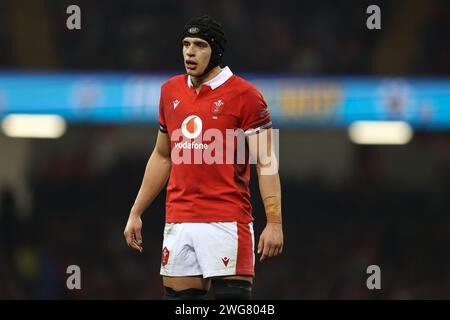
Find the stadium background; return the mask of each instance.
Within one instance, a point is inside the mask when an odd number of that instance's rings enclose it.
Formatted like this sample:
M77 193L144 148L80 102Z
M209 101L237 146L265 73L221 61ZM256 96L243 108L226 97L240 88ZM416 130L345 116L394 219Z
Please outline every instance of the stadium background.
M0 133L0 299L159 299L162 294L159 267L163 225L164 194L143 215L144 254L140 256L129 250L123 238L123 229L157 134L156 109L160 82L172 75L183 72L179 36L185 21L194 16L209 12L226 26L229 42L224 62L234 71L260 84L274 116L274 126L280 128L280 173L282 181L285 245L284 254L263 264L257 263L254 299L383 299L450 298L450 260L447 252L450 245L450 77L450 5L445 0L381 1L214 1L95 1L0 0L0 119L11 113L58 113L68 120L67 131L58 139L12 138ZM413 139L405 145L360 145L349 141L348 124L357 119L376 120L406 120L414 129ZM72 4L80 5L82 12L82 30L70 32L66 27L66 8ZM82 290L66 290L66 268L74 263L82 269ZM252 184L256 235L264 227L264 216L254 173ZM372 3L381 7L382 29L370 31L366 27L366 9ZM382 290L368 291L366 268L372 264L380 265ZM131 82L131 98L125 93Z

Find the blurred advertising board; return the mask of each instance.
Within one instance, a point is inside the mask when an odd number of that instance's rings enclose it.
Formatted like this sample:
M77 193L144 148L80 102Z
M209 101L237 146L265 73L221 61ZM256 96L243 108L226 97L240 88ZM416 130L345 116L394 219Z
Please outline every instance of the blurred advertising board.
M255 74L244 77L256 85L263 94L270 108L271 114L276 127L312 127L335 128L346 127L355 120L400 120L408 122L412 127L420 129L450 129L450 78L415 78L317 77L305 78L293 76ZM161 83L172 76L168 74L115 74L75 73L71 74L49 73L0 73L0 118L12 113L43 114L58 114L70 122L143 123L148 122L156 124Z

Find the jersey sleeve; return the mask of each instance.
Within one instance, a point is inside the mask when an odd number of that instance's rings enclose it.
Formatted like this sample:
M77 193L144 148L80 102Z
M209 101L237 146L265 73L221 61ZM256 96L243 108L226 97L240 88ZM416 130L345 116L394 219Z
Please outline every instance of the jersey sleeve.
M159 130L164 133L168 133L165 117L164 111L165 111L164 105L163 88L163 86L161 89L159 105L159 113L158 118L159 126Z
M244 131L245 135L251 135L257 133L261 130L273 127L268 107L261 93L254 87L253 87L243 92L241 98L241 129Z

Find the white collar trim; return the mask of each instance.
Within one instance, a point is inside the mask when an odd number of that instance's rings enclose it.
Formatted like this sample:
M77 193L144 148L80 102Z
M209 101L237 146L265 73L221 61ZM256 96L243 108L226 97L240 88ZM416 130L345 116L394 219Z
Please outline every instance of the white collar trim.
M206 85L210 86L212 90L213 90L220 86L228 80L233 74L229 67L227 65L226 67L222 69L220 73L213 78L202 84L202 85ZM187 80L187 84L190 89L193 86L190 75L188 75Z

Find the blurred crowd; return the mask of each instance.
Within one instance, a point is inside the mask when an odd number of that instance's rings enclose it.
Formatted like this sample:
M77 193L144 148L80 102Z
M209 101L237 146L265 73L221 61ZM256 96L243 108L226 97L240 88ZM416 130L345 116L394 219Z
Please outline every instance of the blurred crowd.
M387 299L450 298L450 260L447 250L450 245L450 172L449 165L435 166L433 188L405 186L400 187L388 182L381 167L376 164L376 152L361 152L350 177L334 185L326 184L321 172L313 172L299 180L281 168L285 241L283 255L263 263L256 262L254 299ZM89 299L159 299L162 295L162 286L159 274L164 216L164 194L160 195L143 216L144 253L139 255L128 248L123 237L123 231L130 208L140 184L146 161L144 154L140 157L120 155L109 169L100 174L89 159L89 153L84 150L70 157L63 157L57 153L49 156L32 174L33 212L29 219L19 219L15 211L15 199L7 189L2 189L0 219L0 298ZM264 226L265 219L254 173L252 187L256 241ZM370 264L381 267L381 291L371 291L366 288L367 268ZM66 268L72 264L81 267L81 290L68 290L66 286Z
M10 0L3 0L0 6L0 68L13 68L105 70L162 71L182 70L180 35L185 22L191 18L207 13L213 16L225 26L229 42L224 62L243 72L274 72L310 74L357 74L390 73L384 69L376 66L391 64L389 51L394 55L399 45L403 56L395 58L408 66L400 71L405 74L448 74L450 70L450 46L448 41L450 26L450 5L446 0L424 1L376 1L381 10L382 30L367 30L366 21L369 16L365 11L372 2L343 0L299 1L281 0L276 2L267 0L255 1L160 0L98 1L79 0L75 1L60 1L38 0L45 10L39 15L30 15L26 34L14 32L14 18L16 14ZM71 31L66 28L66 8L73 4L80 5L82 16L82 30ZM39 54L33 55L24 49L33 38L33 23L38 24L42 20L39 36L46 38L38 44L47 48L42 50L48 58L38 59ZM408 15L418 15L422 12L428 12L422 17L414 19ZM28 1L18 0L25 5Z
M189 18L209 13L225 26L229 43L224 60L235 72L293 73L304 75L375 75L390 72L380 67L401 61L405 67L397 72L408 75L450 75L450 2L445 0L422 1L376 1L382 11L382 30L369 31L366 27L368 1L303 1L281 0L277 1L139 0L96 1L82 0L0 0L0 67L2 71L59 70L92 71L182 72L180 34L185 23ZM284 255L261 264L257 261L254 299L366 299L450 298L450 257L446 254L450 245L450 157L434 170L433 187L392 184L376 161L376 154L358 149L358 160L349 179L333 185L322 182L325 170L299 178L281 166L285 239ZM160 195L144 216L144 253L131 252L124 241L123 232L129 210L138 190L147 159L145 155L151 146L141 146L141 156L117 154L107 166L102 159L92 159L88 150L81 148L78 153L65 156L68 145L51 148L52 154L44 154L35 143L33 155L41 155L41 162L31 161L27 182L32 194L32 211L27 219L18 214L19 200L8 187L0 184L0 299L82 299L158 299L163 295L159 273L164 217L164 194ZM252 187L256 241L264 226L264 214L254 173ZM66 7L77 3L82 9L82 30L70 32L66 27ZM371 291L366 288L367 267L373 264L381 267L381 291ZM70 264L80 266L82 290L67 290L67 268ZM86 133L77 143L84 146L92 140ZM446 134L441 150L450 150ZM412 163L421 171L420 160L412 159ZM419 12L424 12L420 20L411 18Z

